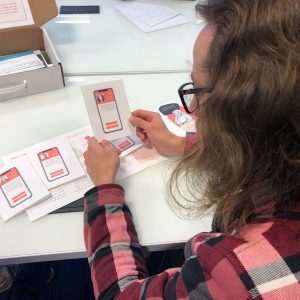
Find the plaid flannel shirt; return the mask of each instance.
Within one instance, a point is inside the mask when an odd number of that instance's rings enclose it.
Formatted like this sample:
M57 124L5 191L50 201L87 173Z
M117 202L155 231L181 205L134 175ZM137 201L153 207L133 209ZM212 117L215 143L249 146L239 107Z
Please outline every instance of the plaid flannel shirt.
M149 278L130 210L125 202L123 188L115 183L96 187L85 193L84 232L84 238L91 269L91 274L96 299L220 299L224 300L261 299L269 300L280 299L296 300L300 298L300 203L287 211L281 210L276 212L270 217L248 225L243 228L238 236L228 235L216 232L204 233L199 233L188 241L185 247L185 255L186 259L182 267L170 269Z

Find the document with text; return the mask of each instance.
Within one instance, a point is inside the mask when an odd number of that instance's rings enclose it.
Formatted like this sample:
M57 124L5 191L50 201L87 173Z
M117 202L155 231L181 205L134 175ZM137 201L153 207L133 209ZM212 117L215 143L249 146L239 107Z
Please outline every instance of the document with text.
M15 27L29 25L35 24L34 23L31 11L28 0L15 0L3 1L4 0L0 1L0 29Z

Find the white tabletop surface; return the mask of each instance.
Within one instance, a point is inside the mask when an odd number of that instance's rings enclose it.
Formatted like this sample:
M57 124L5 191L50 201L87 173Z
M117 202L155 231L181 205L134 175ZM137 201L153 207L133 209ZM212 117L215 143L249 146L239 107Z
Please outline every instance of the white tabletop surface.
M4 102L0 102L0 127L7 129L2 131L1 137L2 141L0 151L1 156L34 144L41 141L80 127L88 123L88 118L80 88L80 85L116 79L123 79L130 104L132 110L139 108L152 109L161 104L177 99L177 90L178 86L189 80L189 74L172 74L88 77L80 77L66 78L67 88L63 89ZM151 250L157 250L173 248L184 242L198 232L209 230L211 218L207 217L197 221L183 220L174 214L165 202L165 182L169 168L169 164L161 164L149 168L120 182L125 188L127 201L132 211L141 244ZM0 257L0 264L16 263L84 257L85 251L83 240L83 215L81 211L76 213L52 214L31 223L25 213L4 223L0 220L0 234L1 238Z
M148 72L174 72L191 71L192 51L195 40L204 24L196 17L195 10L196 1L172 0L162 0L163 3L182 13L191 22L153 32L145 33L117 11L115 5L128 2L119 0L92 0L87 3L91 5L95 4L100 5L101 14L81 15L59 15L44 26L48 33L63 64L65 74L70 75L81 73L88 75L92 73L101 74ZM57 0L58 9L62 5L87 5L86 1L74 0Z

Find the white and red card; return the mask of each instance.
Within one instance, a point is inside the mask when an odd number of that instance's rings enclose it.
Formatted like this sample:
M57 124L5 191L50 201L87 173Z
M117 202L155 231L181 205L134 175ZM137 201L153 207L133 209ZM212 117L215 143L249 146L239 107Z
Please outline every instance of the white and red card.
M36 172L32 165L26 157L27 156L22 156L4 167L0 168L0 212L1 218L5 221L18 214L30 207L47 198L50 197L50 193Z
M10 207L14 207L18 205L32 196L32 194L17 167L13 167L9 169L0 174L0 189L5 197Z
M60 152L59 148L57 146L47 149L43 150L38 153L37 154L39 160L47 180L50 182L56 180L60 178L68 175L69 173L68 169Z
M105 139L110 140L110 141L128 136L134 134L134 127L129 123L128 119L130 116L130 110L128 101L126 96L124 84L121 80L114 80L116 81L104 82L82 86L81 87L90 121L94 135L98 141Z

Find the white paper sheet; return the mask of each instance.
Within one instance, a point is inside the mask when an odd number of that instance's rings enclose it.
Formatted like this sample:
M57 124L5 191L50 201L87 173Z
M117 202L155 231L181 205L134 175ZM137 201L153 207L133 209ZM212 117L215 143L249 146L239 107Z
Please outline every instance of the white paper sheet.
M77 180L71 183L66 184L60 187L56 188L50 190L52 196L48 199L31 208L26 210L28 216L30 221L34 221L54 211L83 197L84 193L90 189L94 186L88 176L84 178Z
M155 3L146 2L140 1L132 1L132 2L121 4L116 7L123 15L129 16L149 26L154 26L166 21L180 14L181 13L159 2Z
M7 28L22 26L35 24L34 23L28 0L0 0L0 29Z
M145 21L142 21L138 18L133 17L132 14L128 14L127 12L128 8L124 9L123 4L119 5L118 4L115 8L122 14L138 27L143 31L146 32L151 32L171 27L183 24L190 22L187 18L180 14L178 14L174 16L156 24L153 24L157 21L152 22L152 26L148 25ZM130 5L130 3L127 4Z
M142 146L142 147L138 149L130 154L122 158L121 161L120 167L117 174L117 179L122 179L128 177L141 171L148 167L162 162L168 159L167 158L167 157L162 156L154 149L156 148L148 148L144 146Z

